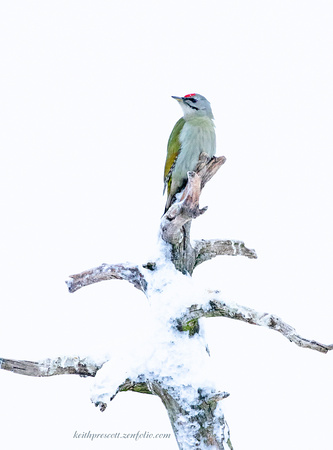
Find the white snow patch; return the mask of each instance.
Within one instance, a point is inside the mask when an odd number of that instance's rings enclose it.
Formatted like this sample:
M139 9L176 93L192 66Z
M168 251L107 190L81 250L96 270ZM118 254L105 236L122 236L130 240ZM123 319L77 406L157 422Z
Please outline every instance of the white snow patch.
M237 250L235 245L235 241L233 240L231 240L231 244L233 251L233 256L237 255Z
M208 301L207 291L204 287L189 276L181 274L165 256L169 248L162 245L159 257L153 259L157 262L155 270L143 269L148 284L147 297L150 306L145 313L144 320L139 322L140 329L139 333L130 333L128 342L113 343L109 361L98 371L91 389L91 398L94 403L101 402L107 404L116 393L119 386L128 378L134 381L156 380L176 398L184 412L184 416L179 417L175 424L185 449L193 449L197 442L195 436L199 426L195 420L191 422L191 418L197 414L197 410L193 406L198 405L198 401L217 391L215 380L216 376L206 349L203 321L200 321L200 332L190 337L188 332L179 332L176 327L176 319L181 317L188 307L196 304L200 307ZM216 428L220 424L219 419L223 413L219 406L216 410ZM222 428L219 433L223 432Z
M142 332L134 338L130 337L130 344L120 351L115 343L108 362L97 372L92 389L92 401L107 403L116 392L118 386L128 378L135 380L139 376L158 378L167 387L172 387L179 395L183 399L184 405L194 402L198 396L198 388L208 387L214 389L215 383L209 357L206 351L206 344L203 338L203 332L190 338L186 332L179 333L174 327L174 319L181 316L188 307L194 304L202 304L205 294L205 289L197 283L190 276L184 275L175 269L172 263L164 258L165 248L162 248L154 271L146 270L145 275L148 282L148 290L147 295L150 307L146 315L146 320L142 327Z

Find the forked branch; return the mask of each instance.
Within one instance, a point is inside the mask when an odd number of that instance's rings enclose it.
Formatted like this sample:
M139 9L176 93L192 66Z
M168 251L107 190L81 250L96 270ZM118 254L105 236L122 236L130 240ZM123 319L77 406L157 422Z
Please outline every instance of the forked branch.
M171 259L177 269L184 273L191 274L196 266L218 255L241 255L250 258L256 258L256 251L246 248L243 242L230 240L197 240L193 249L190 240L190 232L191 220L198 217L206 211L207 207L199 209L199 199L203 188L225 162L226 157L210 157L205 153L201 153L195 172L188 172L188 182L179 200L172 204L161 220L161 238L171 246ZM70 276L67 282L68 290L72 293L81 288L101 281L114 279L127 280L144 293L147 293L147 283L143 271L138 265L120 264L102 264L101 266ZM154 261L140 267L153 271L156 266Z
M160 230L162 239L167 243L171 245L171 259L177 270L183 273L192 274L195 266L195 252L190 241L190 231L191 221L205 212L207 207L199 209L199 200L202 190L205 185L225 162L226 158L224 156L218 157L210 157L205 153L201 153L198 163L194 172L188 172L188 181L180 199L171 205L161 219Z
M161 220L161 236L164 241L173 245L178 244L182 241L184 237L182 228L188 222L204 213L207 209L207 207L199 209L199 200L202 190L205 185L215 174L221 166L225 163L226 159L224 156L218 157L210 157L205 153L201 153L198 163L194 172L188 172L188 181L179 201L175 202L164 215Z

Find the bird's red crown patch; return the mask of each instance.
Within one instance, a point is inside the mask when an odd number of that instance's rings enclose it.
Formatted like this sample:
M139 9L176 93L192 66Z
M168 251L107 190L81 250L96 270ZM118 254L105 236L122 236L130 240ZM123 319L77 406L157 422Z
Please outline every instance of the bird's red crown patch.
M188 98L192 97L196 95L197 94L193 93L191 94L185 95L184 98Z

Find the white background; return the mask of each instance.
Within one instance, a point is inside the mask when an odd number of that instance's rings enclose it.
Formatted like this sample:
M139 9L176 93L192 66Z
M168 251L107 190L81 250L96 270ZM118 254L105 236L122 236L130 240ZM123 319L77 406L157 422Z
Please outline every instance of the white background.
M202 193L201 206L210 205L206 214L193 223L192 238L239 238L258 252L258 261L223 256L198 267L194 276L210 288L221 289L227 299L280 316L305 337L325 343L333 343L332 318L332 222L333 8L331 1L286 0L192 1L13 1L0 2L1 201L1 348L0 357L33 360L61 355L99 354L134 338L145 325L142 315L147 299L127 283L115 281L92 286L70 295L63 281L70 275L106 262L145 262L154 254L160 217L163 211L162 176L168 135L182 111L170 96L198 92L210 99L216 120L218 155L226 155L227 162ZM298 348L273 331L220 318L205 320L207 338L221 389L232 394L222 403L236 450L329 450L333 448L332 423L332 356ZM0 424L2 445L14 450L26 445L37 449L177 449L174 437L166 441L90 441L72 438L74 432L172 433L166 413L158 397L121 393L102 415L89 401L91 380L72 376L36 379L1 371L0 376Z

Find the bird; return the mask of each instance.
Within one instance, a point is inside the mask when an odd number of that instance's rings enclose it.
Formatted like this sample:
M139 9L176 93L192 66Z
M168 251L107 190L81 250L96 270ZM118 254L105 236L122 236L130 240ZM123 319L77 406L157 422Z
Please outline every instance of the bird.
M167 153L164 170L164 186L163 195L167 191L167 197L164 214L175 200L176 194L182 191L187 182L187 172L195 169L202 151L213 157L216 151L216 140L214 118L210 103L204 96L196 93L192 93L182 97L172 96L179 104L183 111L183 116L176 123L169 136L167 147Z

